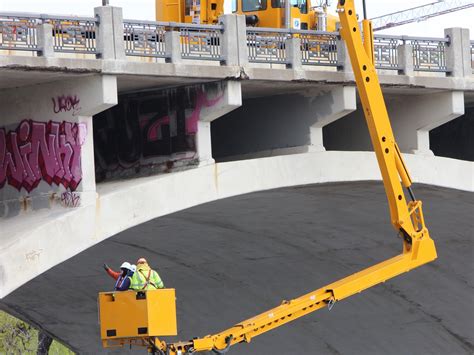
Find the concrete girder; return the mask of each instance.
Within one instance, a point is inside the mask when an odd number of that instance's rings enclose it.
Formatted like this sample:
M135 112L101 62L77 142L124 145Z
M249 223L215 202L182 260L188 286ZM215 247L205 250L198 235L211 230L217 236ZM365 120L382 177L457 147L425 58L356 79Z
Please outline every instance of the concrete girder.
M310 142L309 151L318 151L325 150L323 142L323 127L339 119L356 110L356 88L353 86L339 86L324 94L313 99L311 103L311 108L316 118L316 122L310 128Z
M464 114L464 93L461 91L448 91L430 95L410 96L402 96L398 98L390 100L387 104L395 136L402 152L411 152L416 154L433 155L429 144L429 131L450 121Z
M212 156L211 127L211 122L234 110L242 105L241 83L237 81L225 81L223 84L222 92L207 92L206 94L209 101L217 100L216 104L212 105L203 105L199 117L196 141L196 145L197 153L200 165L204 165L211 164L215 162Z
M348 114L356 109L356 91L354 86L333 86L324 88L314 87L304 92L251 99L247 100L241 108L231 113L215 124L213 128L213 149L215 153L215 158L222 161L245 159L260 157L292 154L325 150L323 144L322 127Z

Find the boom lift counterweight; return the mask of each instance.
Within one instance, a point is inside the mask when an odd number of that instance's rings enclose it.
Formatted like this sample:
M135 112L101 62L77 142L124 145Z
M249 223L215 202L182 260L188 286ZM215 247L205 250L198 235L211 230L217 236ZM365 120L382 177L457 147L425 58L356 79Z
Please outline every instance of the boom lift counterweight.
M364 20L365 44L362 40L354 6L354 0L338 0L338 11L341 24L340 34L346 43L350 57L360 98L368 126L371 139L382 176L389 205L392 225L402 237L403 248L401 254L295 299L284 302L279 306L235 325L219 333L188 341L167 344L154 336L103 336L104 346L132 344L139 344L147 346L151 352L158 352L172 355L206 351L225 352L235 343L250 342L252 338L327 306L331 307L335 303L419 266L434 260L437 256L435 246L425 225L422 210L422 202L415 199L411 186L412 182L394 137L374 64L372 32L370 20ZM109 293L100 295L101 315L103 314L101 298L110 297ZM407 202L403 188L407 189L411 201ZM107 333L102 323L102 334ZM163 290L149 291L147 292L159 292ZM172 308L171 313L175 314Z

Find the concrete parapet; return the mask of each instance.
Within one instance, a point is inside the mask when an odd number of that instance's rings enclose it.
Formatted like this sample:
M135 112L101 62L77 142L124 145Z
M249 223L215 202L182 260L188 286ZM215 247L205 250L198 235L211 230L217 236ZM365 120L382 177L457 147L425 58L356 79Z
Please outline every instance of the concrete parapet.
M38 47L40 48L39 55L45 57L54 57L53 37L52 32L53 34L53 26L50 24L44 23L39 26L38 31Z
M448 72L451 76L458 77L471 76L472 72L471 63L471 53L469 29L457 28L447 28L444 32L449 39L449 44L446 49L446 61Z
M166 61L172 63L177 64L182 62L181 49L180 36L180 32L176 31L167 31L165 34L165 43L166 57Z
M337 43L336 41L337 53L337 69L340 71L348 72L352 73L353 71L351 62L347 47L345 42L342 38L338 38Z
M399 70L399 74L401 74L409 76L413 76L414 72L413 57L413 48L411 44L405 43L404 43L397 48L400 67Z
M246 24L244 15L226 14L219 17L219 23L224 26L224 31L222 35L222 41L221 45L222 49L222 54L224 59L225 65L234 66L245 66L248 64Z
M0 217L8 218L28 211L59 206L66 207L77 207L93 203L95 199L95 186L92 115L117 103L116 78L111 76L91 76L73 80L6 90L0 93Z
M99 19L99 24L96 36L98 56L102 59L109 60L126 60L125 51L124 38L122 9L118 7L107 6L95 7L94 12Z
M285 40L285 45L286 55L287 61L288 59L287 67L296 70L302 70L302 61L301 42L300 38L290 38Z

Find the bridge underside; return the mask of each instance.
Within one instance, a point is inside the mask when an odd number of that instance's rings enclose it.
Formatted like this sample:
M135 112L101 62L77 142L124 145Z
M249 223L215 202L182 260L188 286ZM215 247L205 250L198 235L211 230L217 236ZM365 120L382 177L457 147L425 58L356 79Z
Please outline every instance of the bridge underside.
M166 285L177 289L178 325L181 339L185 340L215 332L278 304L284 299L292 298L399 253L402 244L389 224L387 203L381 182L362 182L313 185L254 193L206 204L151 221L116 235L44 273L2 300L2 307L26 320L35 323L80 353L102 353L98 333L96 296L99 291L112 289L113 281L102 270L103 261L115 267L125 260L134 261L142 255L159 271ZM433 263L367 291L335 306L331 312L325 309L253 340L250 345L239 345L231 352L250 354L292 354L296 353L323 354L461 354L474 352L474 310L472 306L472 288L474 284L473 193L420 185L416 187L417 197L424 201L427 222L438 248L439 258Z

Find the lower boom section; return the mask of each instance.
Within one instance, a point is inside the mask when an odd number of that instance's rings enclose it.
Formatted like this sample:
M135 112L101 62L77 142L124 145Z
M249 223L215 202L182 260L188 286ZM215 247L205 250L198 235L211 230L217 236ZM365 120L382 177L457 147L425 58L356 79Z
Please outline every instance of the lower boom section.
M156 338L147 340L149 351L174 355L213 350L218 353L226 352L235 343L250 342L252 338L327 306L331 307L334 303L408 271L436 259L436 249L433 241L427 232L418 239L414 239L409 243L405 241L403 253L321 288L295 299L288 301L283 301L281 305L261 314L237 324L221 333L191 340L192 341L166 344Z

